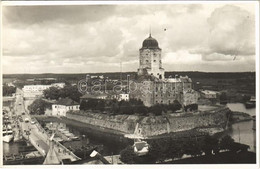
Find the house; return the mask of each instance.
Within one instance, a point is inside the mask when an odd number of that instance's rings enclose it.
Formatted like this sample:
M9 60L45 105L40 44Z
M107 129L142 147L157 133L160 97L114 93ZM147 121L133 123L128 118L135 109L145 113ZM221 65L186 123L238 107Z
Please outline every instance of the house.
M80 97L80 104L83 100L87 101L85 100L94 99L100 99L104 100L109 98L109 95L105 93L102 93L98 94L100 93L96 94L88 94L88 93Z
M65 84L66 83L53 83L50 85L25 85L22 89L24 93L24 97L39 97L43 95L44 90L51 88L49 87L64 88Z
M57 102L52 105L52 115L55 116L66 116L66 113L71 110L74 111L78 111L80 106L79 103L76 102L69 98L64 98L57 101Z
M217 93L219 93L214 91L208 90L204 90L200 92L202 93L201 94L202 98L211 99L216 99L217 97Z
M118 100L119 101L124 100L125 101L129 101L129 94L119 94L118 97L117 101Z

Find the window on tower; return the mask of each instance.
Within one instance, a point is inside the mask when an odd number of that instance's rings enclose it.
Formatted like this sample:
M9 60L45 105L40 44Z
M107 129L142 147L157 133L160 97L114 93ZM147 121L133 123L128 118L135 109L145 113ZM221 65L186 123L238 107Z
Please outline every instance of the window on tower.
M147 63L150 61L146 60Z
M156 60L153 61L156 62Z

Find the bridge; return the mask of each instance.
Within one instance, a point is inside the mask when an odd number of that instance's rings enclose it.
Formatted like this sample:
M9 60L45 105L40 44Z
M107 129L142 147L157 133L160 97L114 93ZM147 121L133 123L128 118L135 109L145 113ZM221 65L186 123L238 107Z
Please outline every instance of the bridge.
M40 153L42 156L46 157L50 149L50 146L52 146L52 151L54 150L56 155L60 162L61 164L63 161L67 161L74 162L82 159L78 157L64 146L60 143L54 139L50 140L50 136L47 133L37 121L36 120L34 124L31 123L31 119L30 115L26 109L25 107L22 90L18 89L17 88L16 94L16 98L14 106L14 110L15 110L17 116L21 114L23 121L20 121L20 129L24 138L30 142ZM25 119L29 119L29 122L26 122Z

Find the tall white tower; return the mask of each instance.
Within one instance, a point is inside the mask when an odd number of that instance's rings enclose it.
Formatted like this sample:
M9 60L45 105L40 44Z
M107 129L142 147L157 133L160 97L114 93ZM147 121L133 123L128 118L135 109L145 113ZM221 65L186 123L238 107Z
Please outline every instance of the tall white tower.
M138 75L146 75L146 74L154 76L158 78L159 79L164 79L164 70L162 67L161 54L161 50L156 39L152 38L151 33L150 33L149 37L143 41L142 47L143 48L139 49L139 63L140 65L138 71Z

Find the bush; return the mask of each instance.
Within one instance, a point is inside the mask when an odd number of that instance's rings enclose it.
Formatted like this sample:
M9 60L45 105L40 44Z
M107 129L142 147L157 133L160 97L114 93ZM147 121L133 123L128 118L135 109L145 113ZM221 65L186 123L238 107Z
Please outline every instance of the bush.
M190 104L192 105L188 105L184 107L184 110L186 111L190 110L188 111L194 111L198 110L198 104Z
M127 147L120 152L120 160L125 163L128 164L134 164L135 162L135 160L134 160L136 156L136 153L135 155L134 150L132 146L129 146Z

